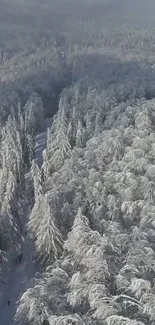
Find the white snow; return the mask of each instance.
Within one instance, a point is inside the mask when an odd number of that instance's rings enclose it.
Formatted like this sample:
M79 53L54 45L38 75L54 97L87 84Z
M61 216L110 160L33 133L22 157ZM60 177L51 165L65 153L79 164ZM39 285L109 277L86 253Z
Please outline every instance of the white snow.
M33 246L30 239L28 235L25 235L26 224L27 224L30 211L30 207L28 207L26 215L24 216L23 225L23 238L20 243L21 249L22 255L23 253L23 258L20 264L16 262L16 255L15 257L16 252L11 252L9 259L9 263L7 275L7 283L4 287L3 291L1 292L0 307L0 325L11 325L18 324L14 321L14 317L17 307L17 303L21 296L28 287L30 279L34 276L36 271L35 267L35 263L33 261ZM47 129L52 123L51 119L46 120L45 127L45 132L41 133L36 136L35 147L35 161L39 167L42 165L42 153L46 145L46 137ZM26 185L28 184L29 174L26 174ZM10 301L10 305L8 305L8 301Z

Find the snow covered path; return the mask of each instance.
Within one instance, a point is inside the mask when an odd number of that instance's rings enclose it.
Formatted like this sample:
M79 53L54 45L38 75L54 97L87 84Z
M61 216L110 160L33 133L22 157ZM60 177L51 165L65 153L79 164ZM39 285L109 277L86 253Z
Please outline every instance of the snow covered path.
M15 257L10 264L10 270L8 274L7 284L4 289L5 289L2 295L2 300L0 304L0 325L10 325L19 324L14 321L14 316L16 311L17 303L21 296L27 288L29 283L30 279L34 277L36 271L35 267L35 263L33 261L33 246L28 235L25 234L26 225L28 221L28 217L31 209L27 206L27 211L23 221L23 239L20 244L21 244L22 250L23 258L20 264L16 264ZM39 167L42 163L42 153L46 145L46 140L47 126L48 128L52 122L48 120L45 125L45 132L42 133L36 136L35 155L35 160ZM26 185L28 184L29 174L26 174ZM8 305L8 301L10 301L10 305Z

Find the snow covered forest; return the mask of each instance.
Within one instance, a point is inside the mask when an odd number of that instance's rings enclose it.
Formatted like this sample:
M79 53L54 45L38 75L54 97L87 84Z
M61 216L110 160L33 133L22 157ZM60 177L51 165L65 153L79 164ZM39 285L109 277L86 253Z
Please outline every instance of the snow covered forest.
M149 0L43 0L1 0L0 5L0 325L155 325L155 0Z

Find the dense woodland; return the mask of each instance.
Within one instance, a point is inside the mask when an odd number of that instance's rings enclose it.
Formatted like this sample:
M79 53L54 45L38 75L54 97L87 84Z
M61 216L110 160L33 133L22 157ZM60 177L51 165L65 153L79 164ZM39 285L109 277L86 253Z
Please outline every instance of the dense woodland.
M155 123L155 4L153 0L110 1L24 0L2 0L0 6L0 185L0 291L7 286L7 272L10 250L18 251L22 233L23 220L29 203L31 210L27 227L27 235L33 243L35 263L38 271L27 285L27 289L18 300L14 324L31 325L155 325ZM44 120L53 117L52 127L48 129L46 148L43 153L43 163L40 169L34 161L34 149L35 135L44 131ZM27 183L26 175L29 171L31 175Z

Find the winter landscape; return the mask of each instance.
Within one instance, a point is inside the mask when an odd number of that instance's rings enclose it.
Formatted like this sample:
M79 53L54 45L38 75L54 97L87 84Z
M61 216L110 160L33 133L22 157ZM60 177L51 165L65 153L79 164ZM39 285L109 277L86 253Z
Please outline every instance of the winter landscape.
M155 0L43 0L1 0L0 5L0 325L155 325Z

